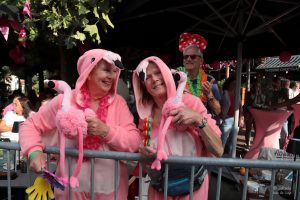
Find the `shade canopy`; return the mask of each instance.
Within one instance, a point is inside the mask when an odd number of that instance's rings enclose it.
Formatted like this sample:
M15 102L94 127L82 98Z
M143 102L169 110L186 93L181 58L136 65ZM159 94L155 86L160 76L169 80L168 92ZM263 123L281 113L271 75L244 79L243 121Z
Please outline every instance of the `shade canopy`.
M280 57L269 57L261 59L263 60L262 62L256 69L260 70L264 70L268 72L288 71L300 71L300 55L294 55L288 60L290 61L282 62L280 59Z
M173 53L178 53L178 43L179 35L184 32L198 33L205 37L208 41L208 46L204 53L205 58L209 63L217 59L222 60L232 59L237 57L237 42L243 41L243 57L250 57L273 56L279 55L281 51L287 50L294 54L300 53L300 29L295 27L299 26L300 16L300 2L297 0L233 0L226 1L222 0L201 0L203 1L189 0L182 1L174 0L129 0L123 2L116 8L117 12L112 16L115 27L111 34L107 35L105 40L102 40L105 46L139 48L137 49L160 51Z

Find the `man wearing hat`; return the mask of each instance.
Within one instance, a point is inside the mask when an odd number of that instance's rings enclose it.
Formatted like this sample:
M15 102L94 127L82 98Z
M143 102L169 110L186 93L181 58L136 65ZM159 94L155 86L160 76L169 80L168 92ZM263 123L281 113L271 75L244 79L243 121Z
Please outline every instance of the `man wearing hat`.
M188 79L186 87L186 91L194 95L199 97L211 113L215 115L219 115L221 108L219 101L215 97L212 90L212 87L214 79L208 80L208 77L202 68L203 61L203 52L207 46L207 42L204 37L198 34L184 33L180 35L179 46L179 51L183 53L183 63L184 67L180 67L179 70L187 73Z

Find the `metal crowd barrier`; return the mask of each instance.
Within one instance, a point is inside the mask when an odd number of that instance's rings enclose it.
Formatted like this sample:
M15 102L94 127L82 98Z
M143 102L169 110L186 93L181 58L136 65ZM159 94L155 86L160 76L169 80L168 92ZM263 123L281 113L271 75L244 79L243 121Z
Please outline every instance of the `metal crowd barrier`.
M195 165L201 165L218 167L218 176L217 183L216 200L220 199L222 171L222 167L245 167L246 171L244 177L244 183L247 183L248 178L249 168L267 168L272 169L270 192L269 200L273 200L273 192L275 181L275 169L283 169L296 170L299 177L300 166L300 162L284 161L251 160L243 159L223 158L199 157L169 156L165 162L165 174L164 185L167 189L168 179L168 164L178 163L192 166L191 167L190 196L190 200L193 200L193 186ZM91 157L91 199L94 200L94 158L100 158L116 160L115 171L115 188L114 199L118 200L117 188L117 184L119 169L119 160L133 161L137 161L141 163L149 161L137 153L116 152L110 151L100 151L84 150L84 157ZM20 150L19 144L4 142L0 142L0 149L9 150ZM7 172L7 191L8 199L11 200L11 184L10 169ZM46 147L44 152L48 154L48 159L50 159L50 154L59 154L59 148L53 147ZM67 148L65 152L67 156L77 156L79 152L75 149L69 149ZM247 196L247 184L243 184L242 200L246 200ZM300 195L300 187L297 187L300 183L300 178L297 179L296 188L296 199L299 199ZM142 188L142 169L140 166L139 175L139 188ZM7 160L8 164L10 160L10 151L7 151ZM164 190L164 199L167 199L167 190ZM72 199L72 189L69 189L70 199ZM142 200L141 189L139 191L139 199ZM69 170L70 168L70 158L69 160Z

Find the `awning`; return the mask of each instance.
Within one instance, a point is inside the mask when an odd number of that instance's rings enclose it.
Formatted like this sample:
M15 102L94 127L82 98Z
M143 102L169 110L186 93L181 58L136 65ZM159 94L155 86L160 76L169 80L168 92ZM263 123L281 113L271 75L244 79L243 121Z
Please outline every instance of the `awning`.
M289 61L288 62L284 62L280 61L279 57L271 57L263 58L263 63L256 67L258 68L255 69L260 70L264 70L269 72L288 71L300 71L300 55L293 55Z

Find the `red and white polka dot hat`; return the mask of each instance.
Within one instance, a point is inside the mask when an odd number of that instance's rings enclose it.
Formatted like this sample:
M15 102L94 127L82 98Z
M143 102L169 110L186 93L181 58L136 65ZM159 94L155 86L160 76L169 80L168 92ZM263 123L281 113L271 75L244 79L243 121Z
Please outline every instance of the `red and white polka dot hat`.
M206 49L207 45L207 40L202 36L198 34L184 33L183 32L180 36L179 43L179 51L182 52L183 52L185 48L191 45L195 45L195 46L199 47L199 48L202 52Z

